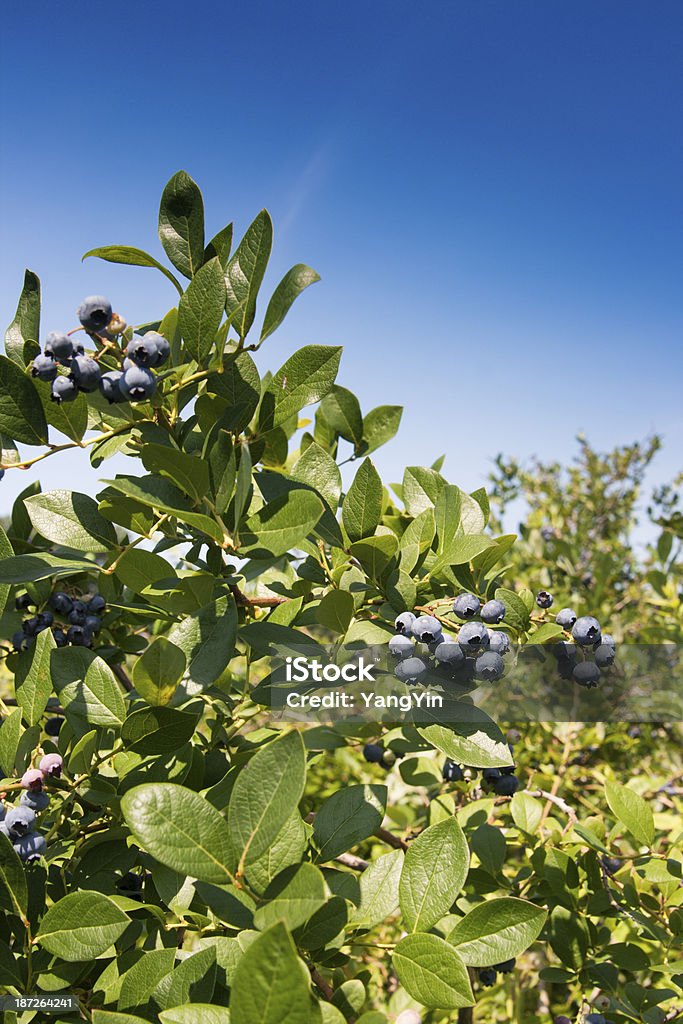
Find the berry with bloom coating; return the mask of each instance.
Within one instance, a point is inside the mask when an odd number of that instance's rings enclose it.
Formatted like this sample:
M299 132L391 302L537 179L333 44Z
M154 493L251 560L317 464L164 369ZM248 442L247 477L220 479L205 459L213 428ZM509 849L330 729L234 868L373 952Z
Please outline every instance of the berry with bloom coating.
M592 616L583 616L577 619L572 629L572 635L575 642L583 647L590 647L600 643L601 639L601 629L598 620Z
M421 659L417 657L410 657L400 662L395 670L396 677L403 681L413 681L420 678L427 670L427 664Z
M58 404L75 401L79 394L78 387L75 382L71 377L63 376L59 376L52 382L51 389L51 400Z
M445 637L437 644L433 653L437 662L445 665L456 666L460 664L464 661L464 655L461 646L449 637Z
M554 599L553 595L548 592L541 590L536 596L536 604L543 609L547 609L552 606Z
M453 611L460 619L473 619L478 613L481 606L480 600L474 595L469 593L465 593L458 596L453 603Z
M363 755L365 760L370 763L381 763L384 752L384 748L380 744L372 743L367 743L363 749Z
M23 629L15 632L12 637L12 641L13 647L16 652L21 652L27 649L28 645L28 639Z
M156 361L153 365L156 367L163 365L168 359L170 355L170 344L164 336L155 332L150 332L145 335L146 338L154 340L157 351Z
M73 609L73 601L66 593L60 592L54 592L50 599L50 603L56 612L61 615L67 615Z
M98 390L101 376L101 371L97 362L91 357L84 355L78 355L70 363L71 376L80 390L87 393L92 393Z
M508 653L510 649L510 640L508 635L501 631L489 631L489 650L499 654L501 657Z
M401 658L409 657L414 652L415 648L413 640L408 636L401 634L397 634L391 638L388 645L389 651L394 657Z
M464 776L462 768L458 764L448 758L444 763L442 770L442 777L444 782L458 782L463 780Z
M494 791L497 796L512 796L516 793L520 786L519 779L514 775L502 775L501 778L494 783Z
M502 657L498 654L489 650L478 656L475 663L475 673L478 678L485 681L492 682L496 681L501 678L504 672L504 663Z
M571 630L577 619L576 613L571 608L563 608L558 613L556 617L556 623L566 630Z
M58 717L52 717L47 720L45 726L45 731L47 735L54 737L59 735L63 720Z
M24 620L22 623L22 627L24 634L28 637L35 637L40 630L40 618L36 615Z
M5 824L9 838L16 840L22 836L28 834L34 827L36 819L36 813L31 807L21 806L12 809L6 814Z
M506 611L504 603L498 600L490 600L482 607L480 615L483 621L488 624L497 624L503 621Z
M50 797L45 791L37 792L23 791L19 801L20 805L26 806L37 813L46 809L50 802Z
M32 376L46 382L51 382L56 378L58 371L56 361L47 355L39 354L34 358L31 370Z
M48 611L44 611L39 613L37 617L38 621L38 632L42 631L53 625L54 617L52 613Z
M92 596L87 604L87 608L88 614L99 615L106 609L106 601L99 593Z
M44 347L44 352L46 356L67 366L74 354L74 345L72 339L67 335L61 332L52 332L48 334Z
M52 630L53 637L55 641L56 646L59 648L66 646L68 642L65 631L59 627L54 627Z
M148 368L134 365L125 370L119 384L122 394L129 400L134 402L144 400L152 395L156 388L156 380L154 375Z
M490 641L489 632L483 624L471 622L462 626L459 631L458 638L458 642L465 653L471 655L476 655L484 650L488 649Z
M575 682L580 685L587 688L596 687L601 675L600 668L592 662L584 661L577 664L573 670L573 677Z
M46 839L43 835L36 833L31 833L21 837L13 845L15 851L25 863L30 863L38 859L45 854L47 847Z
M71 625L67 631L67 638L68 642L75 646L83 646L89 648L92 646L92 634L83 625Z
M603 645L612 647L616 653L616 642L611 634L602 634L600 643Z
M120 382L123 375L123 371L110 371L101 375L99 382L99 389L103 396L110 404L114 404L126 402L127 400L120 387Z
M34 600L28 593L25 593L15 598L15 606L16 610L26 610L34 605Z
M603 643L597 647L594 656L596 665L600 668L606 668L611 667L614 663L616 655L615 648L608 644Z
M138 366L150 368L158 364L156 362L158 354L157 346L153 337L134 335L128 344L125 351L128 358L134 362Z
M484 986L489 987L496 983L497 973L493 967L489 968L479 969L478 974L479 982Z
M112 305L104 296L90 296L85 298L77 310L76 314L83 327L89 332L98 333L106 328L112 317Z
M412 629L413 635L420 641L426 644L430 644L440 640L442 633L442 627L438 620L433 616L429 615L421 615L413 622Z
M60 778L63 766L63 758L58 754L52 753L44 756L40 761L39 768L47 777Z
M99 616L93 615L87 615L84 624L85 629L95 636L100 632L102 624Z

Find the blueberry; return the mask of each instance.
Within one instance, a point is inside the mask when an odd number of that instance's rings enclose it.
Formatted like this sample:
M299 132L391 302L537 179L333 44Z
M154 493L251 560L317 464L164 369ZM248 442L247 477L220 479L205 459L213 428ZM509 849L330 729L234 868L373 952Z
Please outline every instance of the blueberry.
M600 668L607 668L613 665L616 656L616 652L614 648L608 644L603 643L597 647L594 656L596 665Z
M85 617L84 627L94 636L100 633L102 623L98 615L89 615Z
M157 352L156 356L156 360L153 365L156 367L160 366L166 362L170 355L170 345L166 338L155 332L149 332L145 335L145 339L152 339L155 344Z
M67 617L70 624L81 626L85 625L86 615L85 609L81 610L74 606L74 607Z
M15 598L15 608L18 610L26 610L34 605L35 603L32 597L27 592Z
M53 627L52 632L55 643L58 648L66 646L68 642L65 631L59 627Z
M81 392L91 393L98 390L101 375L101 371L99 365L93 358L84 355L80 355L73 358L70 365L71 375Z
M15 632L12 637L12 641L13 647L16 652L21 652L27 649L28 645L28 639L23 629Z
M459 643L455 642L450 638L444 637L442 641L437 645L434 654L436 661L442 664L453 666L461 664L464 660L464 655Z
M36 833L32 833L23 836L13 844L15 851L24 862L30 863L45 855L47 844L44 836Z
M156 382L154 374L148 369L134 365L125 370L119 384L121 391L125 397L131 401L141 401L150 397L154 392L156 388Z
M458 764L448 758L444 763L442 770L442 777L444 782L457 782L462 781L464 777L462 769Z
M67 631L67 641L75 646L83 646L88 648L92 646L92 634L83 625L77 624L69 627Z
M49 777L60 778L64 762L61 755L54 753L44 755L40 762L39 768L43 774Z
M564 608L559 611L556 617L556 623L566 630L571 630L577 620L577 615L571 608Z
M101 296L90 296L85 298L77 310L76 314L81 324L88 332L97 333L105 329L112 317L112 310L111 303L105 298Z
M421 615L413 621L412 629L413 635L420 641L427 644L433 643L441 639L442 633L442 629L441 625L437 619L430 615Z
M110 371L101 375L99 382L99 389L105 399L111 404L121 403L127 401L120 388L120 382L123 375L122 371Z
M497 624L503 621L506 611L504 603L498 600L490 600L482 607L480 615L482 620L488 624Z
M60 592L54 592L50 599L50 604L57 613L61 615L67 615L73 609L73 603L71 598L66 593Z
M478 656L475 663L475 674L479 679L490 682L494 682L501 678L504 672L504 663L502 657L498 654L489 650Z
M598 620L592 616L583 616L577 619L572 629L572 636L576 643L583 647L590 647L600 643L601 639L601 629Z
M483 770L482 774L482 778L485 785L491 786L503 776L499 768L488 768Z
M129 870L116 881L116 888L122 891L129 892L141 892L143 883L141 876Z
M40 630L40 621L37 615L24 620L22 624L23 633L28 637L35 637Z
M21 806L14 808L7 813L5 823L8 833L10 839L16 840L32 831L36 821L36 813L31 807Z
M44 778L43 773L37 769L28 769L23 775L21 781L21 787L32 792L42 790Z
M158 349L153 337L134 335L130 342L129 342L125 351L128 358L138 366L150 368L157 365Z
M553 1018L553 1024L573 1024L571 1019L565 1015L559 1015Z
M551 526L543 526L540 531L542 539L546 541L550 541L554 539L556 534L554 528Z
M19 803L23 806L27 807L38 813L46 809L50 802L50 796L44 791L38 792L22 791Z
M47 337L44 347L44 355L66 366L74 355L74 344L71 338L66 334L59 332L51 332Z
M402 634L398 634L391 638L388 645L389 651L394 657L403 658L410 656L414 652L415 648L413 640L408 636Z
M52 613L48 611L44 611L39 613L37 617L38 621L38 632L50 627L54 621L54 617Z
M74 380L69 377L63 376L59 376L52 382L51 391L51 400L59 404L74 401L78 396L78 388Z
M489 987L496 983L497 973L494 968L485 968L479 970L478 973L479 982L484 986Z
M573 670L573 678L576 683L584 687L589 688L596 687L601 675L600 668L592 662L586 661L578 663Z
M510 650L510 640L508 635L501 631L489 631L489 650L503 656Z
M604 868L610 875L614 875L618 871L619 871L622 865L622 861L620 859L607 856L606 854L601 857L601 863Z
M0 822L3 822L6 816L6 808L3 802L1 800L0 803Z
M365 760L370 763L381 763L384 752L384 748L380 744L372 743L367 743L363 749L363 755Z
M406 611L400 614L396 619L394 624L396 633L404 635L411 636L413 623L415 622L416 616L411 612Z
M420 678L427 670L428 666L421 658L415 657L411 657L399 662L395 670L396 677L403 681L413 681Z
M558 660L567 660L573 663L576 663L578 647L575 644L564 641L560 641L553 645L552 649L555 656Z
M458 636L458 642L465 653L470 655L474 655L488 649L490 641L489 632L483 624L470 622L465 624L460 628Z
M480 610L481 602L475 595L469 593L465 593L458 596L453 603L453 612L462 619L471 619L475 617Z
M99 594L95 594L89 600L86 607L89 614L98 615L105 611L106 605L105 599Z
M72 608L71 610L83 615L87 614L87 606L83 601L79 600L74 600L72 603Z
M566 680L573 680L573 672L575 665L575 660L571 660L567 658L559 658L557 665L558 673L561 679Z
M54 737L58 736L63 722L62 718L56 717L50 717L45 724L45 731L47 735Z
M554 599L553 595L546 591L540 590L536 596L536 604L543 609L547 609L552 606Z
M494 965L493 969L500 973L510 973L515 967L515 958L513 958L503 962L499 964Z
M612 647L616 653L616 642L611 634L602 634L600 643L603 645Z
M46 382L51 382L56 378L58 371L57 363L50 356L43 354L39 354L34 358L31 373L32 376Z
M501 775L501 778L494 783L494 791L497 796L513 796L518 790L520 785L519 780L515 775Z

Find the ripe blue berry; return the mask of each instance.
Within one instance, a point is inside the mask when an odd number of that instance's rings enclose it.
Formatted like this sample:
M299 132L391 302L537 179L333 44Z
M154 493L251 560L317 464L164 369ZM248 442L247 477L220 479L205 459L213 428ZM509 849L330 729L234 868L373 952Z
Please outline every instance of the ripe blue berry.
M489 682L494 682L501 678L504 672L504 663L502 657L498 654L489 650L478 656L475 662L475 674L477 678Z
M89 615L85 617L84 627L94 636L98 635L101 629L101 621L99 617L94 615Z
M482 778L485 784L493 784L501 778L502 774L499 768L485 768L482 773Z
M550 541L554 539L556 534L554 528L551 526L543 526L540 531L542 539L546 541Z
M105 399L111 404L118 404L127 401L120 388L120 382L123 375L122 371L109 371L101 375L99 383L99 389Z
M1 800L0 803L0 822L3 822L6 816L6 808L3 802Z
M506 611L504 603L498 600L490 600L482 607L480 615L482 620L488 624L497 624L503 621Z
M552 606L554 599L553 595L548 592L541 590L536 596L536 604L543 609L547 609Z
M462 781L464 777L462 769L458 764L448 758L444 763L442 770L442 777L444 782L457 782Z
M556 623L566 630L571 630L577 620L577 615L571 608L564 608L558 612L556 619Z
M497 796L513 796L518 790L520 785L519 780L515 775L501 775L501 778L494 783L494 791Z
M436 661L445 665L456 666L460 664L464 661L464 655L461 646L449 637L444 637L442 641L437 645L434 654Z
M52 382L51 389L51 400L59 404L75 401L79 393L78 388L75 382L71 377L63 376L59 376Z
M413 640L408 636L401 634L397 634L391 638L388 645L389 651L394 657L401 658L409 657L414 653L415 647Z
M60 754L52 753L44 756L40 761L39 768L44 774L49 777L60 778L63 766L63 759Z
M412 635L412 627L417 617L411 612L407 611L400 614L395 621L395 631L399 634L410 636Z
M485 968L479 970L478 973L479 982L484 986L489 987L496 983L497 973L494 968Z
M112 317L112 310L111 303L105 298L101 296L90 296L85 298L79 307L76 314L83 327L89 332L93 333L97 333L104 330L107 326Z
M73 607L72 599L66 594L62 592L54 592L50 599L50 603L54 610L60 615L68 615Z
M440 623L434 616L428 615L420 615L414 622L412 626L413 635L420 641L426 644L430 644L441 640L442 634L442 628Z
M39 613L37 617L38 621L38 632L39 632L53 625L54 617L50 611L44 611Z
M168 359L170 355L170 345L166 338L155 332L148 332L145 336L146 339L152 339L155 344L157 352L156 356L156 360L153 365L156 367L163 365Z
M31 373L32 376L46 382L51 382L56 378L58 371L57 363L50 356L43 354L39 354L34 358Z
M119 384L122 393L129 401L141 401L152 396L156 388L156 382L154 374L147 368L134 365L125 370Z
M28 637L35 637L40 630L40 621L37 615L24 620L22 624L23 633Z
M596 665L600 668L606 668L611 667L614 663L616 655L616 651L615 648L608 644L603 643L596 648L594 656Z
M611 634L602 634L600 644L612 647L616 653L616 642Z
M100 368L97 362L89 356L79 355L72 360L70 365L71 375L80 391L90 393L98 391L101 374Z
M68 643L78 646L90 646L87 641L90 637L82 624L76 624L69 627L66 634Z
M86 614L85 609L78 609L75 604L72 610L67 617L70 624L82 626L85 624Z
M37 833L30 833L19 838L13 845L15 851L25 863L30 863L38 859L45 854L47 848L47 844L44 836Z
M589 688L596 687L601 675L600 669L597 664L587 661L577 663L573 670L573 677L576 683L584 687Z
M15 632L12 636L12 643L13 647L16 652L21 652L27 649L28 643L28 639L23 629Z
M494 970L500 973L510 973L514 968L516 963L515 958L513 958L503 962L499 964L494 965Z
M471 656L488 649L490 641L489 632L483 624L471 622L465 624L459 629L458 642L465 653Z
M36 820L36 813L31 807L21 806L14 808L8 812L5 819L5 823L8 833L10 839L16 840L32 831Z
M460 619L471 619L475 617L479 611L481 606L481 601L474 595L469 593L465 593L458 596L453 603L453 611Z
M575 642L583 647L590 647L600 643L601 639L601 629L598 620L592 616L583 616L577 619L572 629L572 635Z
M52 717L47 720L45 726L45 731L47 735L54 737L58 736L62 725L63 720L58 717Z
M381 763L384 752L384 748L380 744L372 743L367 743L363 749L363 755L365 760L370 763Z
M428 666L423 660L417 657L411 657L399 662L395 670L396 677L403 681L414 681L422 677L427 670Z
M16 597L15 602L15 608L18 610L26 610L34 605L34 600L27 592Z
M50 797L45 791L37 792L22 791L19 804L27 807L38 813L46 809L50 802Z
M611 875L613 875L620 870L622 863L620 859L607 856L606 854L601 857L601 863L605 870Z
M499 654L501 657L508 653L510 649L510 640L508 635L501 631L488 631L489 635L489 650Z
M128 344L125 351L128 358L138 366L150 368L157 365L158 349L153 337L134 335Z
M27 770L23 775L21 781L22 788L34 792L41 791L43 787L44 777L42 772L38 769L32 769Z
M106 609L106 600L99 594L94 594L87 603L87 610L89 614L100 615Z
M64 365L68 365L74 354L74 344L71 338L67 335L61 332L52 332L48 334L44 347L44 355Z

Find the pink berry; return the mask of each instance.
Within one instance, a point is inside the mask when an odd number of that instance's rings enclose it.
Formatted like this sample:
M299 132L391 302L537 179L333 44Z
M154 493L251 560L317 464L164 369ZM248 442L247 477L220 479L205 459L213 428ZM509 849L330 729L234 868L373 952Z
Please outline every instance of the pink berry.
M37 792L42 790L44 778L43 772L37 769L28 769L22 777L21 782L22 787L30 791Z
M47 754L41 759L39 767L41 772L48 777L60 778L63 766L63 760L61 756L57 754Z

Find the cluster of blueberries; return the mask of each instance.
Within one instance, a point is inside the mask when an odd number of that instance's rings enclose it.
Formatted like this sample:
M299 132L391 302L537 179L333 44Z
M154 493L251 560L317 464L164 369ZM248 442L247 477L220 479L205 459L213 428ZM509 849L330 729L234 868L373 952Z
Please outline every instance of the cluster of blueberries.
M516 961L513 958L502 963L478 970L478 980L482 986L491 986L495 984L498 973L505 974L509 973L514 969Z
M515 767L513 763L512 765L500 768L487 768L482 770L482 789L487 793L492 793L497 796L512 797L520 787L520 782L515 773ZM444 763L442 771L443 782L460 782L466 780L470 781L477 775L477 769L470 766L460 765L448 758ZM512 756L513 753L513 744L508 744Z
M366 762L379 764L388 769L394 765L397 759L396 753L392 750L378 743L367 743L363 749L363 755Z
M38 768L26 770L21 780L22 792L18 805L9 808L0 801L0 832L9 839L20 858L27 863L37 860L45 854L47 846L45 837L36 830L37 816L49 806L49 796L44 789L44 785L48 780L60 777L63 767L63 759L58 753L43 755Z
M573 643L563 641L556 644L554 650L561 679L572 679L578 684L587 688L596 687L601 677L602 670L610 668L614 663L616 656L616 644L612 636L602 632L600 622L593 616L578 616L571 608L564 608L556 615L556 623L572 636ZM581 660L578 656L579 650L583 656Z
M76 646L92 647L94 638L102 628L102 614L106 608L106 601L99 593L95 593L86 600L75 599L60 590L52 594L48 602L52 610L46 609L38 611L31 596L27 592L16 598L16 608L21 611L34 609L35 613L23 621L22 628L15 633L12 638L13 648L18 652L26 650L35 642L35 638L41 631L50 628L58 648L70 644ZM60 620L55 622L55 615Z
M613 1024L613 1022L600 1013L588 1013L583 1019L585 1024ZM573 1024L572 1019L564 1015L559 1015L554 1018L554 1024Z
M32 375L40 380L51 383L51 399L59 404L75 400L79 392L91 393L99 390L110 404L142 401L151 397L156 389L156 378L152 370L164 364L170 355L169 342L157 332L148 332L144 336L134 335L126 347L122 370L112 370L103 373L96 359L86 353L83 345L73 340L70 335L59 332L51 332L46 339L43 352L35 357L31 369ZM112 311L111 303L103 296L92 296L85 299L76 312L81 324L89 335L109 341L126 329L126 323ZM59 366L67 368L69 374L59 375Z

